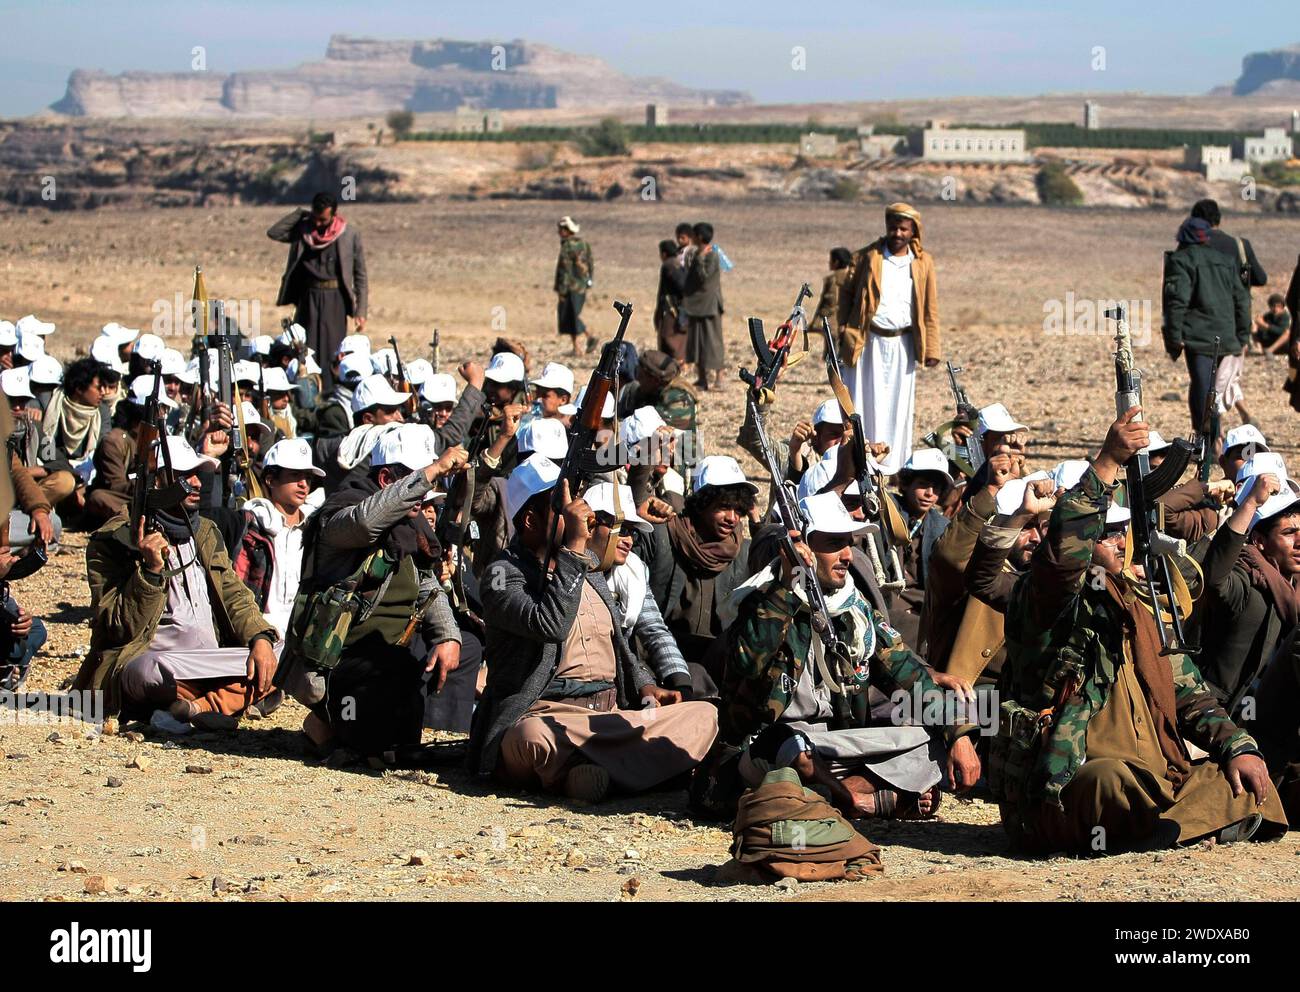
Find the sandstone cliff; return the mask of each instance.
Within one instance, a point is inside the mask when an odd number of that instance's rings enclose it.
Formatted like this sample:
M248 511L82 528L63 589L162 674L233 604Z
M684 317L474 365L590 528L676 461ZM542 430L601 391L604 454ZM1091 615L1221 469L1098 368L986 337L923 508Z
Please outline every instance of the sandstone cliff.
M1269 51L1248 54L1243 60L1241 75L1233 86L1234 95L1243 96L1255 93L1261 93L1280 96L1285 95L1300 95L1300 43Z
M618 72L601 59L525 42L389 41L337 35L331 39L324 59L291 69L237 72L226 75L204 72L176 73L130 72L114 75L92 70L73 71L64 97L50 108L57 113L81 117L351 117L380 115L401 107L415 112L448 111L460 107L511 109L607 107L629 106L650 101L665 101L681 106L739 105L751 102L745 92L690 89L665 79L629 77Z

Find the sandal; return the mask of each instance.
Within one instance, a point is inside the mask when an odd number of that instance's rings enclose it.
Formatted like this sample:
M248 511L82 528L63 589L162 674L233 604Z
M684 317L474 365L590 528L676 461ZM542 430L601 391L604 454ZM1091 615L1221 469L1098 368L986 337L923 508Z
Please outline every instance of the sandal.
M942 793L936 789L931 789L933 805L929 813L919 813L918 806L921 794L911 793L888 789L878 789L874 792L876 808L874 819L893 820L920 820L934 818L940 806Z

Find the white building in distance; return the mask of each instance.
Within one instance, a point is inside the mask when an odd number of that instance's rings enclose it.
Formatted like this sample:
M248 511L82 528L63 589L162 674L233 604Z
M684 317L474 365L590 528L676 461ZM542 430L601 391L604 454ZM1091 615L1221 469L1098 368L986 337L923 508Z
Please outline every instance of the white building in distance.
M1231 147L1226 145L1220 146L1184 146L1184 164L1186 168L1201 172L1208 181L1238 181L1249 172L1249 165L1246 161L1233 157Z
M1087 130L1097 130L1101 128L1100 119L1100 107L1093 101L1087 100L1084 106L1084 118L1083 127Z
M1233 149L1239 158L1251 163L1262 163L1274 161L1285 161L1294 156L1293 139L1284 127L1272 127L1264 129L1263 135L1259 137L1252 136L1235 142Z
M1030 158L1026 146L1025 130L1019 129L948 128L946 121L931 121L926 128L913 132L910 142L912 152L927 160L961 162L1026 162Z

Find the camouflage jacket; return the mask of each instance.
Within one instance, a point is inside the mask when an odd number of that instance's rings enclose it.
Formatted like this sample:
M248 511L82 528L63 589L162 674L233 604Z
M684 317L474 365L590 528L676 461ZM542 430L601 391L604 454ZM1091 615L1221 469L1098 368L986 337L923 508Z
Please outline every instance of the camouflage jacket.
M593 278L594 269L591 250L586 241L575 236L562 239L556 267L555 288L556 293L570 293L585 294L588 288L589 280Z
M1061 807L1060 795L1085 760L1088 724L1105 706L1123 660L1124 616L1106 588L1104 575L1090 573L1093 547L1104 531L1105 514L1117 485L1105 485L1090 466L1076 487L1061 497L1053 511L1047 535L1012 594L1005 622L1007 654L999 685L1001 708L998 733L990 749L989 786L1007 814L1009 806L1024 819L1027 808L1043 802ZM1222 763L1242 753L1259 751L1254 740L1231 721L1188 656L1170 655L1180 734ZM1072 677L1079 686L1055 712L1054 724L1045 738L1034 730L1034 716L1053 704L1059 686Z
M720 740L736 747L765 727L778 721L789 705L805 665L810 664L811 628L809 615L790 586L775 581L746 595L727 634L729 641L721 687ZM876 631L876 648L869 671L870 683L887 695L896 690L910 691L918 683L922 692L937 689L924 662L908 648L882 615L863 605ZM867 726L869 715L866 691L847 696L833 693L831 729ZM849 633L843 617L834 618L835 627L843 637Z

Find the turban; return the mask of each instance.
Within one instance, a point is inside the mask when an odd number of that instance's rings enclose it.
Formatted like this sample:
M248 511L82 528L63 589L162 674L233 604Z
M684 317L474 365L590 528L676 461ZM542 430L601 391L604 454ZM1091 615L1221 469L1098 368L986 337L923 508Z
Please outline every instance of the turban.
M1190 217L1182 223L1177 234L1177 244L1184 245L1206 244L1212 226L1202 218Z
M898 216L907 218L912 220L915 228L915 234L912 240L912 250L918 254L922 251L922 226L921 215L915 208L904 202L896 202L886 206L885 215L887 225L891 216Z

